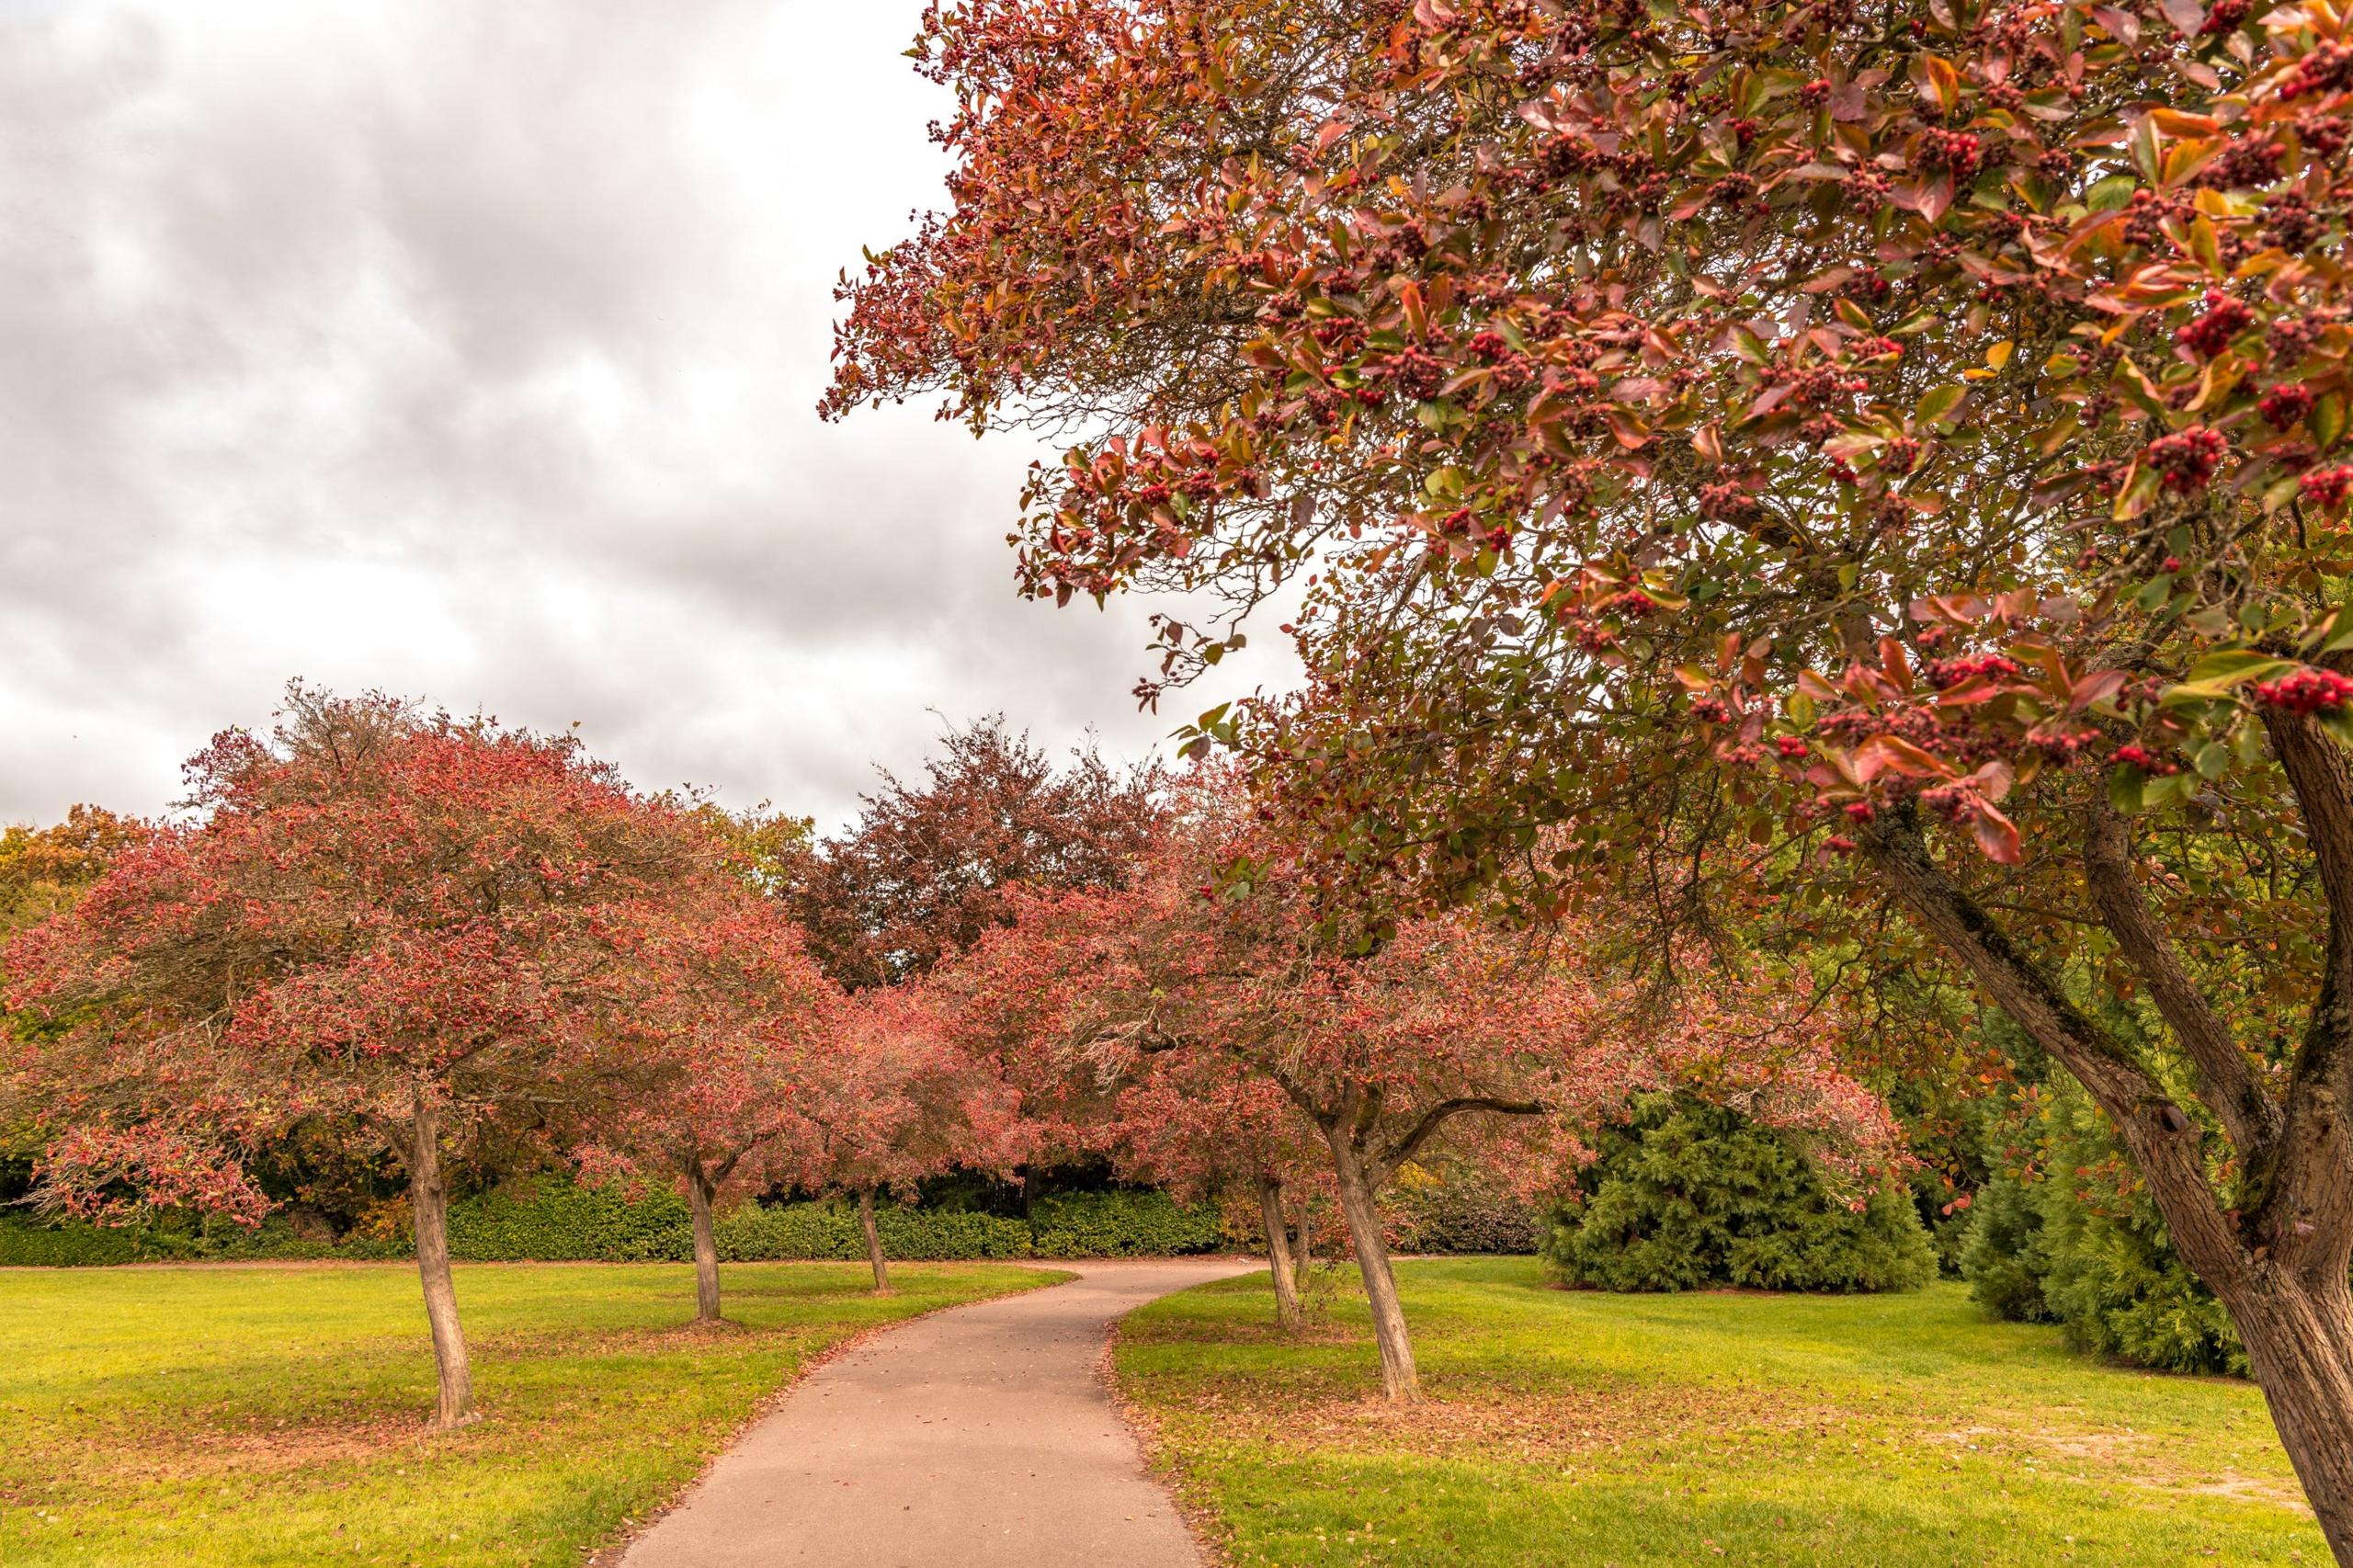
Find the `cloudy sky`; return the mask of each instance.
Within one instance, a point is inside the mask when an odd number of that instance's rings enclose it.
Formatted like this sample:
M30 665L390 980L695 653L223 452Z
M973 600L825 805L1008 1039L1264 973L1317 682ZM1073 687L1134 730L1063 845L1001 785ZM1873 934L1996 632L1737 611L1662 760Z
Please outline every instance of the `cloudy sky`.
M77 799L153 812L175 797L178 760L222 725L264 723L285 680L385 688L542 727L579 722L590 745L647 787L688 782L837 822L880 762L914 766L942 722L999 709L1058 746L1093 727L1122 755L1151 748L1179 716L1138 715L1126 693L1144 662L1143 606L1057 610L1016 598L1005 536L1030 448L937 424L921 409L819 423L835 272L935 201L943 165L924 128L947 104L903 59L922 0L0 0L0 821L52 819Z

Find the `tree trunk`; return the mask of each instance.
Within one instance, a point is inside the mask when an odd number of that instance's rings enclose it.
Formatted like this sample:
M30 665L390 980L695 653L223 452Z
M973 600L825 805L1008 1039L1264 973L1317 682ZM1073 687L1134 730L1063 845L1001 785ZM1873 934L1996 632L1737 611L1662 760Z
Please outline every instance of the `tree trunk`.
M1347 1128L1335 1125L1324 1130L1334 1158L1342 1209L1370 1303L1385 1392L1392 1403L1417 1403L1421 1394L1411 1343L1374 1200L1374 1189L1360 1152L1353 1146Z
M2222 1039L2211 1040L2185 976L2135 903L2129 845L2101 838L2097 822L2087 843L2086 873L2124 951L2143 969L2177 1038L2201 1064L2200 1079L2219 1119L2256 1145L2251 1163L2270 1173L2246 1211L2226 1214L2209 1177L2203 1137L2154 1072L2078 1008L2054 975L2018 947L1931 858L1914 807L1889 812L1866 839L1881 879L1912 922L1964 965L1988 995L2092 1094L2126 1145L2185 1265L2217 1295L2239 1332L2279 1435L2340 1568L2353 1568L2353 1289L2347 1283L2348 1194L2338 1090L2327 1080L2343 1040L2353 1037L2353 986L2339 985L2333 968L2308 1026L2331 1037L2300 1051L2283 1130L2273 1135L2270 1115L2234 1082ZM2342 814L2333 744L2327 778L2299 791L2310 815L2313 800ZM2332 895L2330 965L2344 958L2347 936Z
M2263 1391L2277 1429L2340 1568L2353 1568L2353 1293L2342 1274L2313 1285L2274 1270L2218 1290L2247 1349L2252 1378Z
M1287 1218L1283 1210L1283 1184L1275 1178L1262 1177L1258 1184L1264 1226L1279 1325L1288 1332L1297 1332L1304 1323L1298 1286L1299 1282L1290 1244Z
M440 1160L438 1117L421 1091L416 1095L406 1157L415 1227L415 1253L436 1358L438 1378L438 1423L444 1430L460 1426L474 1418L469 1359L460 1323L449 1251L447 1220L449 1192Z
M697 1323L714 1324L722 1321L720 1283L713 1213L714 1187L699 1165L690 1165L687 1172L692 1223L697 1296Z
M861 1227L872 1271L875 1294L888 1294L891 1290L887 1263L876 1221L874 1188L866 1187L858 1194L858 1210Z
M1303 1298L1309 1271L1313 1265L1312 1208L1313 1195L1302 1198L1300 1219L1292 1246L1294 1271L1294 1288Z

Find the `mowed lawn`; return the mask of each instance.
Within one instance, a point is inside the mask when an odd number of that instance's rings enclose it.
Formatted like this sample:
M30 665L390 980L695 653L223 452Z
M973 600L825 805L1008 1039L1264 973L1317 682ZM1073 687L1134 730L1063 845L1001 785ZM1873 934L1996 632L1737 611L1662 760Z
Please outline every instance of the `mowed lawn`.
M1957 1285L1893 1297L1614 1296L1547 1289L1533 1260L1457 1260L1399 1266L1431 1402L1401 1414L1381 1403L1361 1296L1343 1296L1328 1327L1295 1343L1275 1332L1265 1274L1199 1288L1146 1307L1122 1325L1116 1361L1123 1389L1158 1427L1161 1457L1236 1564L1569 1568L1683 1568L1713 1562L1838 1568L2328 1563L2256 1390L2241 1382L2158 1375L2104 1366L2065 1351L2055 1330L1989 1323Z
M408 1266L0 1270L0 1562L8 1568L390 1564L477 1568L580 1564L589 1549L671 1496L756 1408L813 1354L863 1329L947 1305L1051 1283L1063 1275L1009 1267L940 1265L894 1267L895 1296L877 1300L863 1263L741 1266L724 1271L725 1310L742 1327L695 1331L691 1271L681 1266L461 1266L457 1285L472 1344L477 1398L488 1418L453 1435L430 1430L434 1375L416 1276Z

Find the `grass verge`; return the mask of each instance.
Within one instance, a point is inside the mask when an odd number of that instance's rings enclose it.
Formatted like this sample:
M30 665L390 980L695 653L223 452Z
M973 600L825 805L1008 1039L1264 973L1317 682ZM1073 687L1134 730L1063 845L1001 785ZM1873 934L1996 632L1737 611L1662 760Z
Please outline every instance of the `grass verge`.
M2177 1568L2188 1563L2323 1565L2330 1562L2254 1387L2106 1367L2066 1351L2055 1331L1989 1322L1956 1286L1884 1297L1612 1296L1547 1289L1534 1261L1462 1259L1399 1266L1430 1402L1402 1412L1382 1403L1361 1297L1342 1296L1331 1322L1294 1341L1277 1332L1264 1274L1198 1288L1142 1308L1122 1324L1114 1360L1124 1395L1147 1419L1189 1506L1237 1566L1374 1564L1389 1568L1682 1568L1716 1562L1813 1568Z
M982 1264L894 1267L894 1296L873 1298L864 1263L739 1266L724 1271L728 1327L694 1330L691 1270L669 1266L460 1267L457 1274L484 1420L452 1436L429 1430L434 1374L415 1275L408 1265L0 1271L0 1555L8 1568L307 1567L322 1564L428 1565L432 1568L572 1568L591 1548L671 1497L769 1395L815 1356L859 1332L943 1307L1063 1278L1051 1271Z

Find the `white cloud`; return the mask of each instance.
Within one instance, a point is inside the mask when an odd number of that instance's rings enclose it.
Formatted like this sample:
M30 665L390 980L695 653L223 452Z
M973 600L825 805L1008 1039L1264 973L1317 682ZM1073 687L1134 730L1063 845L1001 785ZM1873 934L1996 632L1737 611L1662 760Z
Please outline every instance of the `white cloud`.
M654 6L603 0L0 1L0 820L52 818L78 798L153 812L176 792L178 759L222 724L263 722L285 677L399 691L541 726L581 722L591 747L650 787L685 781L838 819L877 760L908 767L949 718L1000 709L1055 744L1097 725L1115 750L1141 752L1174 721L1132 711L1144 606L1058 611L1016 599L1004 535L1030 449L896 409L820 425L835 274L937 198L942 164L925 129L947 106L902 57L920 0L699 0Z

